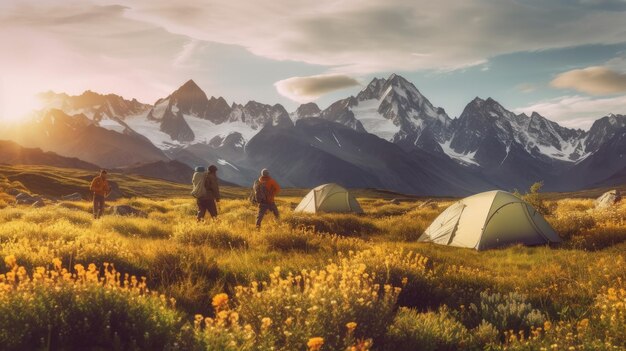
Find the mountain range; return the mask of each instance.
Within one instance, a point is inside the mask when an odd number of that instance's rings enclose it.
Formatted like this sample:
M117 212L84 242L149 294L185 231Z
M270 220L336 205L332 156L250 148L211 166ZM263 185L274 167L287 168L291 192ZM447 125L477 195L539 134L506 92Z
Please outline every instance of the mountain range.
M414 85L399 75L393 74L387 78L375 78L356 95L339 100L322 110L314 103L303 104L290 114L281 104L268 105L254 101L228 104L223 97L209 96L191 79L169 95L150 105L111 94L103 95L88 91L77 97L49 92L41 95L47 106L18 130L5 128L0 135L29 147L37 147L106 167L155 170L172 159L188 166L215 164L220 168L219 177L235 184L249 185L262 168L269 167L277 179L286 186L309 187L328 182L336 182L349 187L373 187L420 195L464 195L488 189L524 189L536 181L544 181L546 190L571 191L599 185L608 186L623 182L626 177L626 115L609 115L596 120L588 131L566 128L535 112L530 115L513 113L491 98L476 98L467 104L460 116L451 119L443 108L434 106ZM166 166L170 179L185 180L175 174L180 164Z

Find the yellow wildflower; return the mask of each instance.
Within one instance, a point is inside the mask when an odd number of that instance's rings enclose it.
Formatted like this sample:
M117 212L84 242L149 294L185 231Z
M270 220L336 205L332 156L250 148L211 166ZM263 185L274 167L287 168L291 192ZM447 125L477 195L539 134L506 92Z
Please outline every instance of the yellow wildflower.
M53 265L56 270L60 270L62 266L62 262L60 258L54 258L52 261Z
M272 322L271 318L267 317L264 317L261 322L261 328L264 329L268 329Z
M311 337L307 343L308 348L309 346L309 351L316 351L320 350L320 349L324 343L324 339L321 337L313 337L312 339Z
M551 323L550 321L546 321L544 324L544 330L548 331L549 330L551 329Z
M352 332L356 329L357 325L357 323L355 322L350 322L346 324L346 326L348 330L348 332Z
M4 260L5 264L11 269L16 265L16 259L14 255L9 255L4 258Z
M214 308L219 309L226 307L227 304L229 299L228 295L224 293L220 293L220 294L215 295L212 300L212 304Z

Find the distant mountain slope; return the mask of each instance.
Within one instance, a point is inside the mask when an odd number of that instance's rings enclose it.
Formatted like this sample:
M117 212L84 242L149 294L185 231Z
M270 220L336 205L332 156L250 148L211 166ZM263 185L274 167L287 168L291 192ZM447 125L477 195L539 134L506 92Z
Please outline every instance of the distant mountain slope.
M322 109L314 103L303 104L290 114L279 104L271 105L250 101L246 104L228 103L221 97L208 96L192 79L151 106L111 94L102 95L88 91L79 96L48 93L49 107L61 107L65 113L53 109L41 115L37 123L28 125L22 135L13 132L3 134L28 146L37 146L107 167L133 167L152 175L159 164L166 170L168 179L179 180L175 167L168 167L168 160L176 160L189 166L217 164L221 177L237 184L247 185L258 176L259 169L269 165L284 173L287 184L307 186L319 181L339 181L350 187L389 187L395 191L418 194L435 190L450 194L478 191L487 187L524 189L536 181L545 180L547 190L576 190L602 183L610 185L620 181L623 170L620 166L619 141L613 140L626 125L626 115L611 115L598 119L588 131L566 128L534 112L529 115L513 113L493 99L474 98L457 118L450 118L443 109L435 106L411 82L393 73L387 78L375 78L357 94L337 101ZM368 156L358 150L368 150Z
M248 143L249 162L259 167L265 165L279 175L286 184L301 187L310 187L332 181L351 187L373 187L394 190L402 189L406 192L420 194L462 195L471 193L474 189L488 189L494 187L450 160L423 153L410 153L397 146L371 134L359 132L337 123L317 118L306 118L298 121L294 128L278 128L266 127Z
M68 168L74 168L90 170L96 170L100 168L93 164L81 160L77 158L64 157L52 152L45 152L38 148L25 148L12 141L0 140L0 163L12 165L43 165Z
M165 154L157 148L145 137L134 132L122 133L100 127L84 115L69 116L62 111L53 109L33 121L23 125L18 128L0 133L9 136L20 144L29 147L38 147L48 151L52 151L65 156L74 157L106 168L117 167L137 163L167 160Z
M150 105L141 103L135 99L127 100L120 96L113 94L100 94L87 90L83 94L76 96L72 96L62 93L46 92L38 95L47 109L55 108L63 111L69 114L83 114L93 120L99 121L105 118L116 118L123 119L127 117L143 113L150 108Z
M571 189L580 189L592 187L617 185L622 184L626 178L626 126L614 132L611 137L604 142L598 149L585 159L578 163L560 178L554 181L554 187L560 190L565 191Z
M115 171L126 174L137 175L165 180L186 185L190 184L194 171L191 167L184 163L174 160L170 161L159 161L150 163L142 164L116 169ZM229 186L237 186L234 184L220 179L220 185ZM222 174L218 174L219 177Z
M243 138L244 142L248 140L265 125L289 125L293 124L286 110L279 103L273 106L250 101L245 105L234 104L230 107L222 97L208 99L207 96L193 80L190 80L167 97L157 101L145 118L154 122L153 127L159 124L159 131L171 136L170 143L210 143L216 138L225 138L232 133L239 133ZM145 128L148 124L136 118L128 121L131 126L136 123ZM156 142L155 144L167 148L168 144Z

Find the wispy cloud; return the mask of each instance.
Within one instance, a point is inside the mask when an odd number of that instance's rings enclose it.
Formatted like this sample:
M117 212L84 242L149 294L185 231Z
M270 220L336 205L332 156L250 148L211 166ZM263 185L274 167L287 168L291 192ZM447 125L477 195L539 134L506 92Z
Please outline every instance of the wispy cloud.
M528 106L515 109L515 113L524 113L529 114L535 111L563 125L574 128L579 128L588 129L595 120L611 113L626 114L626 96L622 96L607 98L597 98L576 95L574 96L564 96L535 103Z
M619 72L603 66L594 66L581 69L576 69L559 74L551 83L552 87L567 89L573 89L582 92L594 95L614 94L619 93L626 92L626 73Z
M514 1L469 0L458 2L419 0L400 0L385 2L377 0L347 0L339 2L314 2L303 0L277 0L269 2L238 0L192 0L174 5L165 0L103 0L109 4L121 4L127 7L126 16L160 26L172 33L177 33L198 39L242 46L258 56L280 60L291 60L332 67L333 71L343 73L366 73L393 70L430 69L446 70L483 63L491 57L508 53L593 44L624 43L623 27L615 24L623 22L625 8L614 1L598 3L558 1L547 4L542 0Z
M357 80L349 76L338 74L327 74L325 75L319 75L304 77L293 77L279 81L274 84L278 92L282 95L292 100L302 103L313 101L325 94L338 90L359 85Z
M523 93L529 93L534 92L537 88L538 87L534 84L528 83L523 83L516 86L516 89Z
M191 58L199 44L200 43L196 40L192 40L188 42L188 43L184 45L181 51L175 58L173 62L173 65L179 67L185 65L187 61Z

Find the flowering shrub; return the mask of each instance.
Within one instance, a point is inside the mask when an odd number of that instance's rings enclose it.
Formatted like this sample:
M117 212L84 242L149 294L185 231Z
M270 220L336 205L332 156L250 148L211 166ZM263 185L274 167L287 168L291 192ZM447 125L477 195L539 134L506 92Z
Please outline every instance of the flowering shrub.
M512 292L508 294L482 292L480 295L480 303L469 305L469 313L474 315L474 318L478 321L487 321L501 331L515 330L513 331L528 330L534 326L541 326L545 321L546 317L539 311L533 308L531 304L526 301L526 296L516 292Z
M619 278L615 286L616 287L602 288L601 293L597 296L595 306L597 312L596 319L596 326L600 331L604 331L608 341L622 347L626 347L626 290L623 282Z
M10 255L4 259L8 272L0 275L0 344L4 350L47 349L158 349L181 346L180 339L182 315L174 309L174 302L147 290L145 279L118 273L112 265L105 264L101 269L91 263L87 268L77 263L71 271L62 267L61 260L55 257L50 268L36 267L30 275L25 268L18 265L15 257Z
M593 228L596 224L596 220L592 214L588 212L559 212L553 216L547 217L547 219L551 225L559 235L563 239L567 240L580 233L584 230Z
M389 327L384 347L385 350L402 351L422 350L426 351L447 350L458 350L465 349L470 340L470 335L467 329L449 313L448 308L443 308L436 312L419 313L413 309L402 308L397 314L393 323Z
M200 316L196 325L199 338L207 345L207 349L284 350L338 350L353 347L357 350L367 350L372 344L367 339L377 340L383 337L387 326L392 320L394 307L401 289L376 283L376 274L368 273L364 264L353 258L344 257L320 270L304 270L297 274L282 274L280 268L276 267L268 282L253 282L247 286L239 286L235 288L236 305L231 309L226 295L216 295L212 301L216 311L216 319L204 319Z

